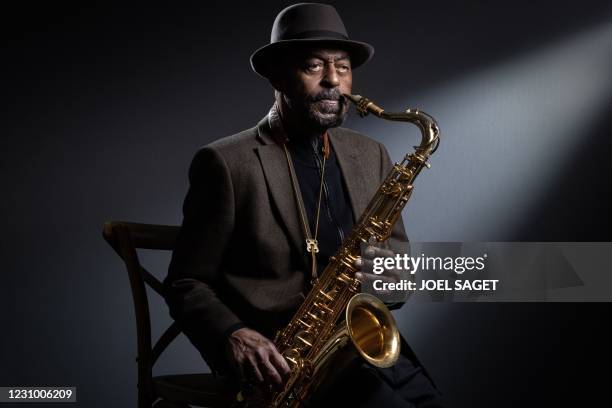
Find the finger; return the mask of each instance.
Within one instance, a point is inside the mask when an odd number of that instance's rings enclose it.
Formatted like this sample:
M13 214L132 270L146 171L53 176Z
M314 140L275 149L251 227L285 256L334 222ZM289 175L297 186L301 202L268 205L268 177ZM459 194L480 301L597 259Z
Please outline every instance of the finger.
M360 276L361 275L364 282L372 282L375 280L379 280L388 283L393 283L398 281L398 280L397 276L393 275L383 275L385 274L380 275L372 274L364 272L359 272Z
M377 276L369 274L363 273L357 273L356 275L357 279L359 279L362 285L362 288L369 288L365 290L375 290L375 292L381 294L385 294L389 292L388 290L384 289L374 289L374 285L373 284L374 280L382 279Z
M369 273L373 271L374 261L370 259L361 257L359 257L355 260L354 264L357 269L361 272L364 272Z
M259 365L254 357L249 357L244 367L244 378L248 381L252 380L256 380L260 384L265 382L264 377L259 369Z
M272 363L279 371L286 379L291 372L291 368L283 356L277 351L275 346L270 354L270 360Z
M373 271L374 261L371 259L363 258L360 264L360 271L362 272L369 273Z
M263 373L266 383L272 385L279 387L283 385L283 381L281 376L277 370L269 360L268 357L260 362L259 370Z
M377 275L365 273L356 273L356 277L360 275L358 278L364 286L374 288L373 281L381 281L385 283L393 283L397 282L397 279L392 278L381 275ZM388 294L392 292L388 289L375 289L376 293L381 294Z
M363 250L363 253L364 257L368 258L372 258L375 254L375 247L370 245Z
M361 256L359 256L355 259L354 264L354 266L360 269L362 269L361 268L363 264L363 260Z
M378 257L395 257L396 254L392 251L388 249L376 247L374 246L368 246L364 251L364 256L371 259L371 258Z
M359 270L363 270L364 268L364 263L369 261L367 259L360 256L359 256L355 259L354 263L354 266ZM371 262L370 260L369 262Z
M402 273L402 271L395 268L387 269L380 265L378 265L375 269L374 260L363 259L361 262L361 266L359 267L358 272L363 273L369 275L381 276L386 277L392 277L398 280Z
M381 280L387 282L395 282L398 280L392 277L387 277L383 275L378 275L365 272L356 272L355 277L358 280L362 283L365 283L372 282L375 280Z

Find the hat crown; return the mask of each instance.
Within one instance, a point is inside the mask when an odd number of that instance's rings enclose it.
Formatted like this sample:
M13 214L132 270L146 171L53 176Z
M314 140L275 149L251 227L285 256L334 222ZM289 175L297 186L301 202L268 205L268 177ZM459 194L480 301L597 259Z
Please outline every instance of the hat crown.
M280 41L294 39L322 37L344 39L348 39L348 35L344 23L335 8L331 5L316 3L298 3L283 9L277 16L272 27L270 43L274 43Z
M335 8L330 5L318 3L299 3L283 9L277 16L272 27L270 43L256 50L251 56L251 65L254 71L263 77L269 79L273 71L272 66L280 59L276 58L291 49L306 45L310 47L324 47L330 49L340 49L346 51L350 56L352 68L354 69L369 61L374 53L373 47L366 43L349 39L344 23Z

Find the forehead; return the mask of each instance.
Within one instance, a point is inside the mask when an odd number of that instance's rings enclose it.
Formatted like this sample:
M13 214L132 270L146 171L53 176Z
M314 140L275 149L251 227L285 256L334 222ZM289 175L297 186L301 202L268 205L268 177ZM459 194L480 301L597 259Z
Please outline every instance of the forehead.
M303 50L298 56L299 58L304 59L319 58L319 59L335 61L345 59L350 59L349 53L341 49L327 48L310 48Z

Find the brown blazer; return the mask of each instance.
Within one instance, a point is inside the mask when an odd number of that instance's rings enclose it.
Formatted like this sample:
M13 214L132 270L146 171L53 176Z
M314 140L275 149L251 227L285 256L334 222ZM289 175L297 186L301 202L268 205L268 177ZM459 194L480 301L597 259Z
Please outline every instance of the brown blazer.
M274 142L267 115L257 126L202 147L195 155L189 171L190 186L183 205L184 218L167 277L164 282L170 313L209 364L218 367L221 344L229 329L241 323L253 328L272 338L276 330L285 324L302 301L309 270L298 213L283 147ZM350 198L350 202L355 218L359 217L389 171L392 163L383 145L354 131L343 128L335 128L328 131ZM391 240L408 241L400 218Z

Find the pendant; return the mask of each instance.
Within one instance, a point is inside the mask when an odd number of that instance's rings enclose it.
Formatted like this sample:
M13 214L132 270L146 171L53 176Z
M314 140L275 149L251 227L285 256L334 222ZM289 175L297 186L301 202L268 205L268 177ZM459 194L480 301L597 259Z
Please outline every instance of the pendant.
M318 253L319 251L318 245L318 241L315 239L306 238L306 248L307 252L312 253Z

